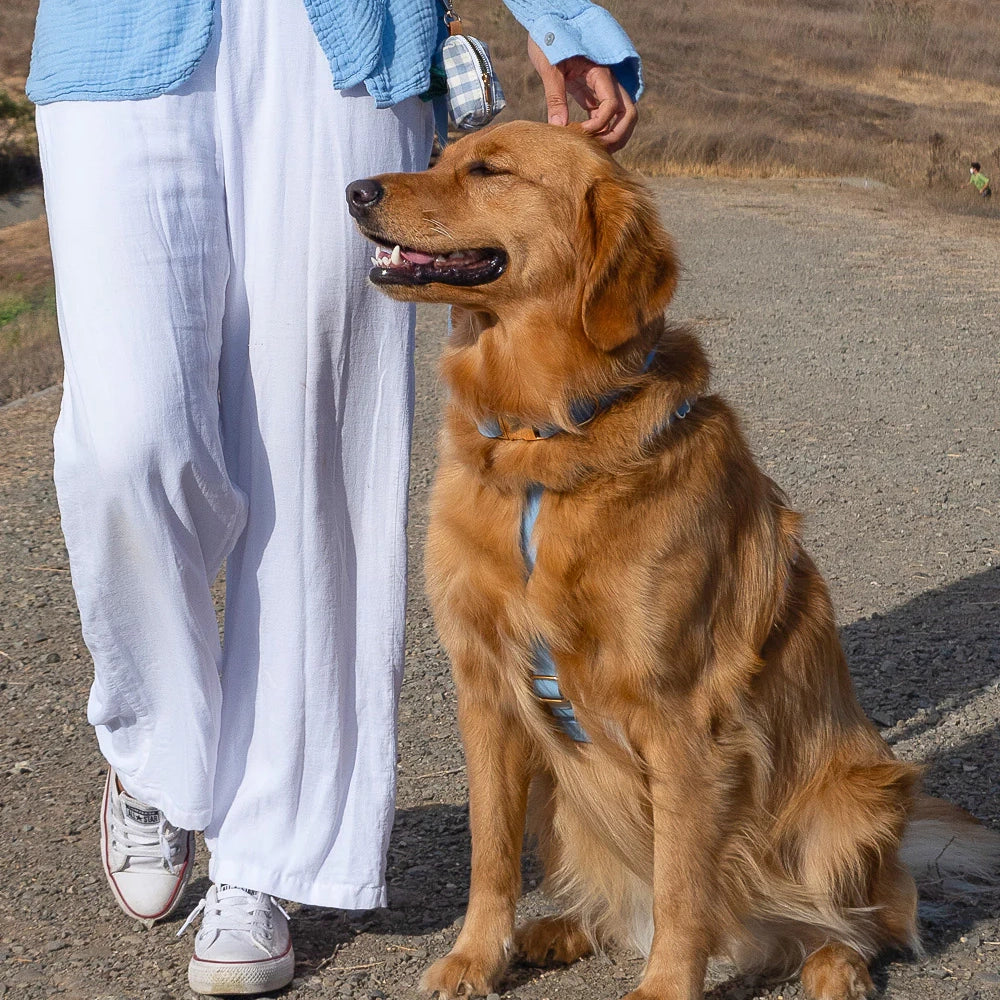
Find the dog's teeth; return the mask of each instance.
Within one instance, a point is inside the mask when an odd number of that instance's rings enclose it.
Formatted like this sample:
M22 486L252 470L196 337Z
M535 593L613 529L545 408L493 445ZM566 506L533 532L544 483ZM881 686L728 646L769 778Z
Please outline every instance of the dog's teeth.
M390 262L392 266L399 266L402 262L402 257L400 245L395 245L390 256Z
M369 259L371 259L371 263L375 266L380 266L380 262L378 258L374 256Z

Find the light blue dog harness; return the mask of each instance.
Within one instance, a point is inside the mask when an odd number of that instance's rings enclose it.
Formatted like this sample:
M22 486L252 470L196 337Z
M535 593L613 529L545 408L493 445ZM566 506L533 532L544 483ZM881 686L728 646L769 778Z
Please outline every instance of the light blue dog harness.
M572 703L563 696L559 684L557 667L549 645L543 637L537 636L533 643L532 691L547 708L562 731L577 743L588 743L590 739L576 718ZM535 567L537 551L533 538L533 532L540 510L544 489L541 484L533 483L526 488L520 523L520 548L529 579ZM573 404L570 411L587 415L581 423L587 422L625 393L618 393L586 404ZM691 410L695 399L687 399L647 437L651 440L676 421L685 418ZM489 438L505 438L500 421L492 420L479 424L480 433ZM564 431L560 428L545 427L545 434L536 433L534 438L512 438L516 440L542 440ZM643 368L648 369L651 357Z

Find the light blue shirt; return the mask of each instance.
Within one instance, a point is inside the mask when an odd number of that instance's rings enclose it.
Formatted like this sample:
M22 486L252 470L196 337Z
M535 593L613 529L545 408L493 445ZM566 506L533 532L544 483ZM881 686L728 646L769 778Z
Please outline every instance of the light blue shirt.
M61 100L120 100L156 96L176 88L191 75L210 42L213 20L213 0L40 0L27 94L38 105ZM363 83L379 107L386 107L428 90L431 60L443 31L443 9L431 0L303 0L313 27L329 62L334 86L342 90ZM626 33L606 10L586 0L503 0L552 63L580 54L609 67L635 100L642 91L640 60ZM465 0L467 10L474 0Z

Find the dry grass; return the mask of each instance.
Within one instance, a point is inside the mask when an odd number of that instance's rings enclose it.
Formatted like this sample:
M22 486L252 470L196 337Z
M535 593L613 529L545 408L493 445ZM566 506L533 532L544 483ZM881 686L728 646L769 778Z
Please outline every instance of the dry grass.
M52 385L60 379L62 370L62 358L56 328L54 307L49 302L46 307L31 308L7 323L0 323L0 357L2 364L0 371L0 405L22 397ZM4 308L4 302L0 299L0 316Z
M635 39L644 58L647 92L642 107L642 125L622 157L631 165L652 173L703 173L736 176L807 175L864 175L899 186L963 189L968 180L968 161L975 158L1000 177L1000 66L995 57L1000 45L995 6L987 0L658 0L612 0L607 4ZM514 117L539 115L542 95L524 64L521 33L504 9L492 10L476 26L493 45Z
M0 230L0 405L52 384L60 377L62 363L56 326L52 272L45 218L41 218Z

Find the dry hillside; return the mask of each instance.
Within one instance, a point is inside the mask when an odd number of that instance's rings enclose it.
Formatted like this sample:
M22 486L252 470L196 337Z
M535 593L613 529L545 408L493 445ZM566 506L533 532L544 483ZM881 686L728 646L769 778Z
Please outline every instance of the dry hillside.
M969 158L981 159L987 172L1000 170L1000 35L995 4L984 0L610 0L607 4L629 31L643 56L647 87L641 127L625 158L646 172L745 175L864 175L899 186L928 187L966 193ZM541 102L521 54L521 32L500 4L488 4L476 18L498 57L514 115L537 115Z
M606 0L606 4L629 31L644 58L647 86L642 127L626 156L633 165L658 173L711 172L734 175L865 175L900 186L926 186L965 191L969 158L982 160L987 172L1000 169L1000 29L992 0ZM540 113L540 93L523 55L523 33L498 0L465 0L457 5L468 26L491 43L500 64L513 115L531 117ZM17 98L27 71L32 23L37 0L5 0L0 10L0 84Z

